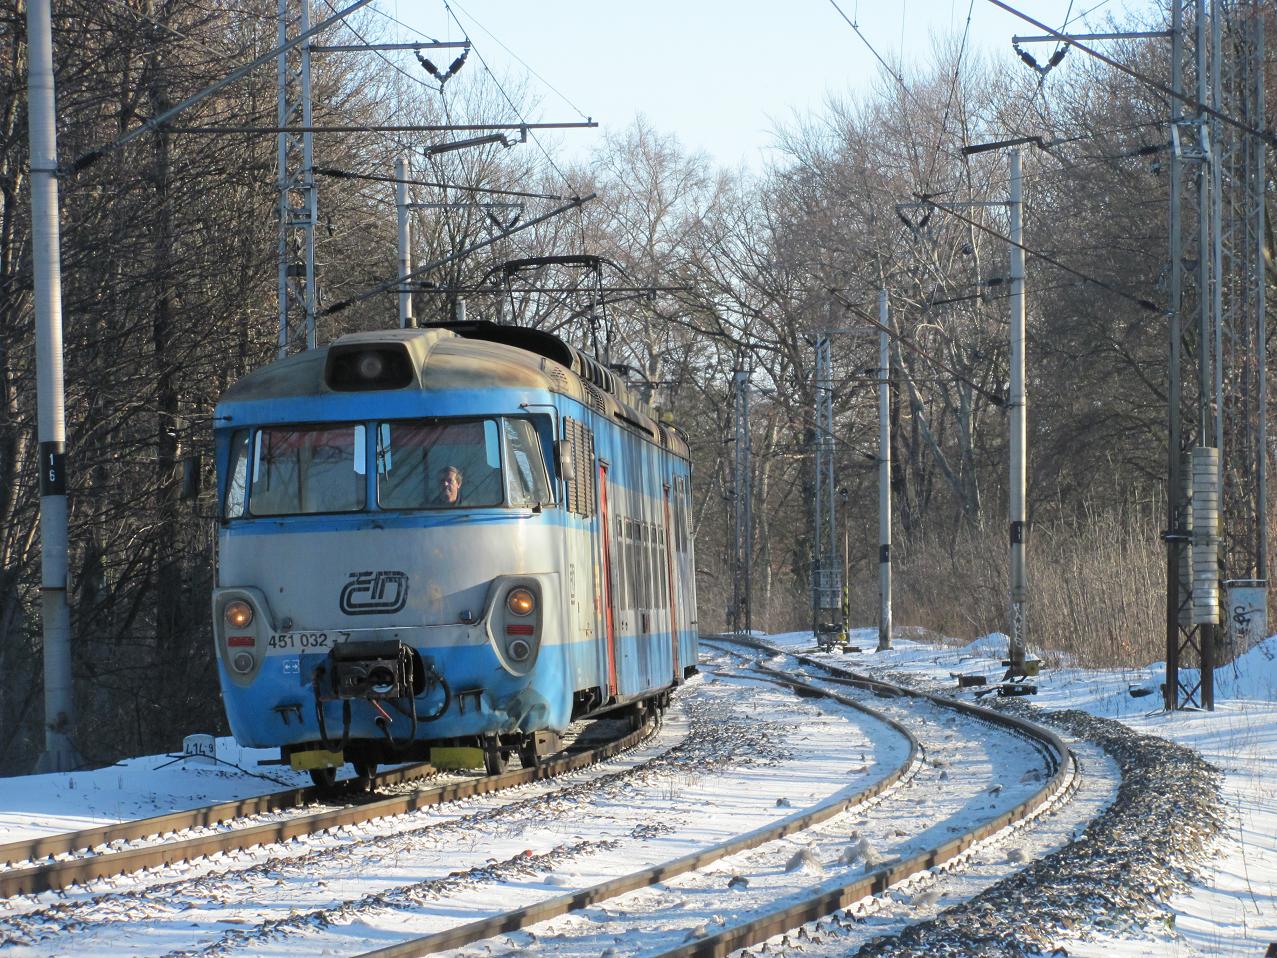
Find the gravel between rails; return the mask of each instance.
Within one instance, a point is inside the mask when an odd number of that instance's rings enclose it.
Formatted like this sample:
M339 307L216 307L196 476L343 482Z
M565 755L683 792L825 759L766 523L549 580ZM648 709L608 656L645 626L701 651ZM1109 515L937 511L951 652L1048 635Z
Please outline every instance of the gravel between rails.
M927 749L917 783L901 784L872 800L815 827L718 861L707 868L664 879L659 883L493 940L440 954L473 957L486 953L520 954L519 948L533 944L538 951L573 956L646 954L692 942L805 896L830 879L841 880L870 869L879 861L906 856L927 843L920 835L946 833L958 818L972 815L977 807L994 818L1001 803L1016 805L1019 792L1030 794L1043 779L1037 748L1003 729L1010 740L988 747L986 730L973 731L973 721L927 701L872 699L873 708L891 713L917 733ZM750 673L753 655L727 654L745 661L744 671ZM870 694L839 689L842 694L870 699ZM940 793L935 802L922 797L931 791ZM1050 808L1069 799L1064 794Z
M1136 733L1120 723L1074 710L1047 712L1021 701L998 699L991 706L1061 729L1096 744L1118 764L1122 778L1116 800L1090 823L1076 840L974 897L904 931L867 943L853 954L862 958L1017 958L1055 953L1060 939L1085 937L1088 931L1136 936L1155 923L1173 924L1174 916L1167 904L1209 857L1226 821L1221 814L1220 772L1190 749L1157 737ZM887 680L933 692L952 693L902 673L884 673ZM822 930L837 935L836 923ZM839 921L857 920L844 912Z
M855 953L865 958L917 956L969 956L975 958L1048 954L1059 938L1083 935L1089 930L1135 934L1154 922L1174 923L1166 903L1207 858L1222 827L1219 772L1190 749L1156 737L1137 734L1119 723L1072 710L1045 714L1017 702L1003 706L1097 743L1117 762L1123 775L1117 801L1090 824L1079 839L965 903L893 937L874 942Z

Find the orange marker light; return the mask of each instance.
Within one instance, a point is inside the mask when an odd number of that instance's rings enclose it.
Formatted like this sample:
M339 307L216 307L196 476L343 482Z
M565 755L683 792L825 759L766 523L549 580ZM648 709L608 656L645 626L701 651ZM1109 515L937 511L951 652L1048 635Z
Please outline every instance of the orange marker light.
M507 606L510 612L519 616L528 616L535 610L536 604L535 598L529 590L522 588L516 588L510 592L507 598Z
M245 628L252 623L254 616L252 607L247 602L236 600L229 603L225 608L224 613L225 621L234 628L239 629Z

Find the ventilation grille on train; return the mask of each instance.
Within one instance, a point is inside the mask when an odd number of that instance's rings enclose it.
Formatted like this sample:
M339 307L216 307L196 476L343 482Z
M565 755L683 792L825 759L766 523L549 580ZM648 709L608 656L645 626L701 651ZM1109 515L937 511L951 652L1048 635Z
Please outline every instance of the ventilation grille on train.
M542 362L543 370L555 389L566 392L568 387L568 382L567 372L563 366L556 362L547 359Z
M603 393L595 386L587 382L584 385L589 399L589 403L592 409L601 415L606 415L608 410L606 399Z
M587 517L592 516L595 510L595 473L596 465L593 432L583 423L570 417L563 417L563 434L570 447L574 467L572 480L566 484L566 505L571 512Z

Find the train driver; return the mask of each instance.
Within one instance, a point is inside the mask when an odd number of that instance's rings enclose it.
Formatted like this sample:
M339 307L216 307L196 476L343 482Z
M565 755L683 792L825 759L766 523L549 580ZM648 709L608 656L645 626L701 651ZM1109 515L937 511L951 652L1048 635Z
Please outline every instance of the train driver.
M460 494L464 476L461 470L457 466L449 465L442 468L439 473L439 490L434 503L440 505L457 505L460 501Z

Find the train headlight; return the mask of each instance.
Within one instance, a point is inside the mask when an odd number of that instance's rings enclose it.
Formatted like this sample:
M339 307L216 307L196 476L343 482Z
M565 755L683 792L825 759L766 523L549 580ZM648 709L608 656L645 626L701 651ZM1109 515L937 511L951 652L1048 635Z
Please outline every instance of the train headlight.
M235 654L231 660L231 665L234 670L241 674L247 674L253 671L256 663L254 657L250 652L242 651Z
M367 352L359 355L356 361L356 369L359 377L368 381L375 381L383 374L386 365L382 355L376 352Z
M507 607L512 614L519 616L527 616L533 613L536 607L536 599L530 590L523 588L516 588L507 595Z
M227 624L236 629L244 629L252 623L254 615L251 605L241 600L236 600L227 604L224 611L224 617Z
M531 654L532 649L530 644L521 638L510 641L507 647L507 652L509 656L513 661L520 662L526 661Z

